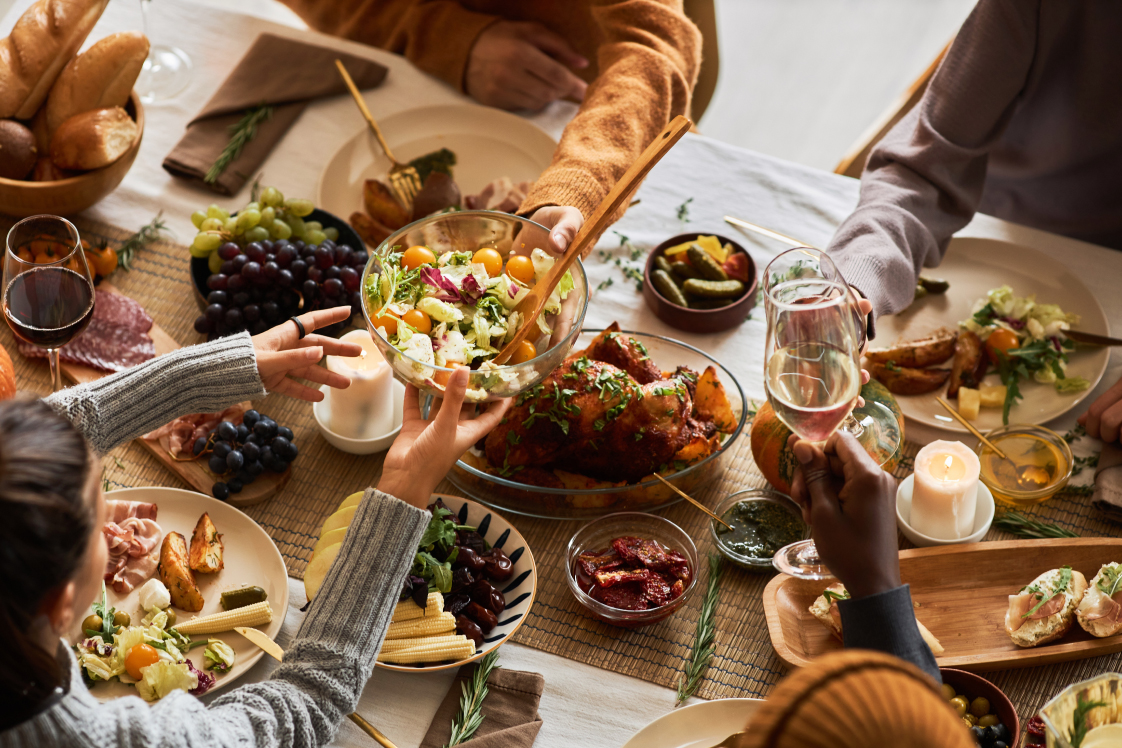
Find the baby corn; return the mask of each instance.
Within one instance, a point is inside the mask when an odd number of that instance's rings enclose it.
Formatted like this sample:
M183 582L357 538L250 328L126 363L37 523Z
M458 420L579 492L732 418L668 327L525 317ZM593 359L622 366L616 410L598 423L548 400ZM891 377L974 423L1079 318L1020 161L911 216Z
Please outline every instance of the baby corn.
M464 660L475 654L475 644L464 636L460 636L461 641L455 642L443 642L427 643L422 645L389 651L384 650L379 654L378 661L396 664L414 664Z
M384 641L382 648L382 653L392 652L429 645L444 644L451 644L459 642L465 637L459 634L447 634L427 637L397 639Z
M173 627L181 633L190 635L199 634L219 633L232 630L236 626L257 626L272 622L272 611L268 602L264 601L240 608L199 617L181 623Z
M454 631L456 627L455 617L450 613L443 612L435 615L399 622L392 622L389 627L385 638L389 640L430 636L449 633Z
M392 622L400 622L437 615L443 612L443 594L439 592L429 592L424 610L410 599L398 602L392 617Z

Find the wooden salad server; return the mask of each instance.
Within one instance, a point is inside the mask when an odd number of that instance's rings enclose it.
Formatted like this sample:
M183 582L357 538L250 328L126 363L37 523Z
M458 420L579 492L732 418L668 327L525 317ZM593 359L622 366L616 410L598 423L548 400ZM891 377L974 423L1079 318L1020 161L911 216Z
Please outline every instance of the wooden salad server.
M629 202L633 192L653 167L690 129L693 123L689 118L679 115L667 125L628 169L584 223L564 254L558 258L548 273L532 288L516 309L524 315L523 323L512 340L503 347L493 361L497 365L505 364L517 348L536 327L536 323L556 285L575 261L607 228L612 217L620 207Z

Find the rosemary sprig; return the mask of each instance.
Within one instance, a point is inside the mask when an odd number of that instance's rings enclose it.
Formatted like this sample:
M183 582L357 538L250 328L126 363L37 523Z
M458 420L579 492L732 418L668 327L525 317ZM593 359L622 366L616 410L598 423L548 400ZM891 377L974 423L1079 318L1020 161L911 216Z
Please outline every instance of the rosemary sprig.
M240 120L229 128L230 140L204 177L204 182L211 184L215 183L229 164L238 158L246 144L256 136L258 126L272 116L274 110L271 106L263 104L256 107L250 108Z
M1080 748L1089 730L1088 715L1092 709L1108 706L1105 701L1087 701L1081 692L1077 697L1077 705L1072 718L1072 728L1069 734L1071 745L1075 748Z
M1077 533L1057 525L1032 520L1019 513L1011 511L1007 511L998 515L992 525L998 529L1023 537L1035 539L1052 538L1071 538L1080 537Z
M462 684L462 694L459 711L453 721L450 742L444 748L450 748L466 741L476 732L484 718L481 710L482 704L489 692L487 681L491 673L497 666L498 650L495 649L478 661L470 684L466 682Z
M160 238L160 233L168 228L162 218L162 210L150 223L142 227L125 241L117 251L118 265L126 271L131 271L131 263L136 253L146 245Z
M719 584L723 569L722 558L716 554L710 554L708 558L709 564L709 574L708 585L696 627L695 639L691 654L691 659L686 671L684 680L680 675L677 686L676 707L683 703L696 692L706 673L715 652L716 614L720 593Z

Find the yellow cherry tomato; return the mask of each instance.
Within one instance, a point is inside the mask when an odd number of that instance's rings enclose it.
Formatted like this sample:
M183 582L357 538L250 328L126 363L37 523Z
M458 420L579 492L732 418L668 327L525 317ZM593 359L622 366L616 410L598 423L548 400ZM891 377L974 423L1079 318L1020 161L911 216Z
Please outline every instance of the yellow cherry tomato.
M535 273L532 261L528 257L517 255L507 260L506 270L507 274L512 278L527 286L533 285L535 281Z
M398 318L394 316L390 312L386 312L384 315L372 317L372 323L375 328L381 327L385 329L387 336L391 336L396 334L398 325Z
M412 270L426 264L433 264L437 261L434 254L428 247L417 245L407 249L404 253L401 262L402 267L408 270Z
M126 670L131 677L138 680L142 679L141 669L159 661L159 654L157 650L148 644L140 643L133 646L129 651L125 659L125 664Z
M497 277L502 271L502 257L496 249L490 248L481 248L474 253L472 260L473 263L479 263L483 264L488 275L492 277Z
M537 353L535 346L528 341L522 341L517 347L508 362L511 365L524 363L531 360L536 357Z
M1019 341L1017 335L1013 332L1003 328L999 328L990 335L986 342L986 348L992 360L996 362L1010 350L1019 347Z
M428 314L420 310L415 309L407 312L403 315L402 320L422 334L427 334L431 332L432 326L431 319Z
M83 239L83 247L85 252L87 264L92 273L105 278L118 268L118 257L116 252L113 248L106 246L91 247Z
M453 363L450 367L453 371L444 370L435 372L433 378L434 383L442 387L446 387L451 375L455 369L464 368L464 365Z

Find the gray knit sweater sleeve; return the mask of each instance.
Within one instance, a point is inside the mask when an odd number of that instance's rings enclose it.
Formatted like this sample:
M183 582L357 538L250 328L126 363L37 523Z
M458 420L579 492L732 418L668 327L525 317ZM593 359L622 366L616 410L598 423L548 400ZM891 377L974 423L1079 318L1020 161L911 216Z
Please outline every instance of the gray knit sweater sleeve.
M241 401L266 396L266 392L258 374L252 338L246 332L208 343L187 347L152 359L142 364L84 385L67 388L44 399L49 405L76 425L100 454L186 414L217 412Z
M79 745L107 748L143 746L151 748L217 748L316 748L330 744L343 717L353 711L375 663L407 570L431 515L375 490L368 489L337 557L282 663L270 680L238 687L207 705L180 691L151 706L133 696L102 704L93 699L75 672L69 694L48 710L0 735L0 748L50 748Z
M860 200L855 211L841 224L828 247L848 283L872 301L876 315L896 313L912 302L920 269L937 265L944 255L952 234L970 222L981 201L987 172L987 155L1005 131L1029 75L1035 52L1039 0L980 0L956 38L921 101L874 147L861 180Z

